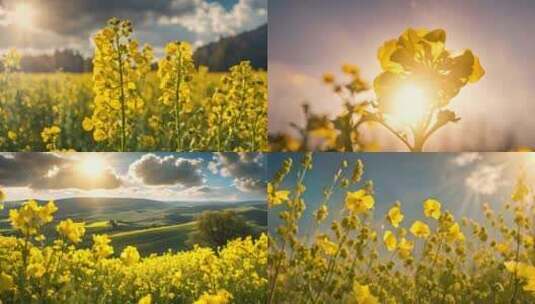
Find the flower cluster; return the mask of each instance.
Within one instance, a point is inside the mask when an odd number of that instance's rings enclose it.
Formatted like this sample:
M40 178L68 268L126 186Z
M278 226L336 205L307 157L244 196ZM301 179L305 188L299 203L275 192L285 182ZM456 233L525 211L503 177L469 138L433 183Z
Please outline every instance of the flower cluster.
M127 136L134 135L136 117L141 114L144 106L144 100L140 95L138 88L140 82L150 70L153 57L152 48L147 45L140 51L138 41L131 38L133 27L131 21L112 18L108 23L107 27L97 33L93 40L95 44L95 55L93 60L94 68L93 72L94 90L94 109L92 117L84 119L83 126L86 131L92 131L96 142L120 138L120 150L125 151L127 144Z
M218 151L262 151L266 149L267 137L267 85L264 79L254 72L249 61L244 61L230 69L230 74L222 77L222 86L217 89L210 101L210 106L212 110L208 115L209 127L209 133L214 139Z
M159 63L159 67L158 74L160 78L160 88L162 92L161 100L164 106L164 113L170 113L173 118L168 125L173 127L173 141L176 142L176 151L184 151L185 137L183 130L191 129L185 118L190 115L194 108L192 102L192 94L191 83L195 69L192 57L192 50L190 45L185 42L172 42L167 45L165 50L166 55Z
M116 255L109 236L92 234L92 244L88 249L84 244L85 224L67 219L57 223L56 228L59 237L55 239L45 231L51 231L44 225L53 224L53 214L57 209L52 201L42 207L35 201L29 201L18 209L11 209L9 213L13 228L20 233L21 237L9 236L0 236L0 302L5 303L31 303L36 302L59 303L191 303L240 304L265 303L267 284L267 235L262 235L255 241L251 237L229 241L227 245L218 250L196 247L190 251L168 252L162 255L151 255L143 258L135 247L129 245Z
M268 275L269 279L268 303L530 303L535 301L535 247L533 235L534 216L533 193L523 177L519 178L510 199L498 214L487 204L483 204L484 223L466 218L456 219L436 197L423 200L420 217L409 221L401 202L396 202L388 208L382 220L374 217L375 201L372 181L362 181L363 165L357 161L352 169L344 160L323 189L323 201L314 203L315 212L303 212L308 205L304 200L306 189L304 177L313 167L312 154L305 154L300 168L294 168L291 161L286 161L269 185L270 214L280 216L271 230L270 238ZM338 204L330 199L336 191L344 195L344 204Z

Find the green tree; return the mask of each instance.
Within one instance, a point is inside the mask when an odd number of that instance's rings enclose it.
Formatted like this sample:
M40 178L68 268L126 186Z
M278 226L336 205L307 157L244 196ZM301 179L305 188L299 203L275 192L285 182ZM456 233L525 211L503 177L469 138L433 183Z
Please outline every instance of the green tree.
M197 217L196 230L189 235L188 243L191 245L195 244L215 248L223 246L229 241L238 238L240 238L252 235L254 231L250 225L238 214L234 211L227 210L223 211L206 211Z

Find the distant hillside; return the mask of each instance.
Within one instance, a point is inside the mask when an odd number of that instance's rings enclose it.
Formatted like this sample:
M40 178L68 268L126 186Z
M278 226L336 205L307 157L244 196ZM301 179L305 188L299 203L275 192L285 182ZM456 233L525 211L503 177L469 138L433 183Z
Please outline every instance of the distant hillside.
M210 71L227 71L229 67L233 66L243 60L250 60L254 68L267 70L267 39L268 29L267 24L251 31L242 33L236 36L223 38L216 42L211 43L196 50L194 57L197 64L208 66Z
M71 198L55 200L54 202L58 208L54 218L59 219L67 217L76 218L94 218L116 213L135 211L139 212L145 210L158 210L170 208L171 206L167 203L159 201L143 199L125 198ZM7 209L20 206L23 202L7 202L5 205ZM37 200L41 204L47 203L45 201ZM7 210L3 212L7 214Z
M116 253L120 253L123 248L129 245L137 246L143 255L154 253L162 253L168 250L183 250L188 248L186 242L189 233L195 230L195 222L198 215L207 210L232 210L240 215L253 226L256 232L267 231L267 203L263 201L253 201L231 202L220 201L202 202L184 202L180 201L170 202L130 198L68 198L54 201L58 208L54 217L55 221L44 233L53 237L56 233L54 226L59 221L66 218L70 218L86 222L87 234L81 247L87 247L91 245L91 235L105 233L111 236L113 246L117 249ZM0 212L0 233L9 234L13 233L8 217L9 210L20 207L23 201L5 202L5 209ZM40 205L47 202L39 200Z

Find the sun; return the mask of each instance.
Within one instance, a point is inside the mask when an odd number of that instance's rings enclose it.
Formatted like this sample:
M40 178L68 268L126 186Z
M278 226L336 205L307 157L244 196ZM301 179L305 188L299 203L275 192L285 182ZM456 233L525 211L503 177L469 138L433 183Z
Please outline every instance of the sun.
M427 95L422 87L412 83L408 83L400 87L394 96L393 103L393 108L391 112L394 119L402 124L413 125L419 124L425 116L429 106Z
M10 19L11 23L22 28L27 29L34 27L34 19L36 18L37 12L34 7L26 3L22 3L17 5L11 13Z
M81 159L78 167L81 173L85 176L93 177L97 177L102 175L106 169L106 164L105 160L101 157L94 154L88 155L90 156L85 156Z

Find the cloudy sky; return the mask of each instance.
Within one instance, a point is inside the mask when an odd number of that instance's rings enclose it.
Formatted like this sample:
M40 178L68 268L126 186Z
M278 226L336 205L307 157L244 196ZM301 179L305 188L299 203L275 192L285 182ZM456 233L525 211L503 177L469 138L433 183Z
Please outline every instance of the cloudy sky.
M32 198L39 199L55 199L75 197L117 197L146 198L165 201L222 201L265 200L265 162L263 154L253 153L140 153L70 153L66 154L50 153L0 153L0 188L6 193L8 202Z
M302 123L300 104L305 100L311 102L313 110L332 113L339 112L342 104L320 80L324 72L331 71L340 76L340 66L344 63L353 63L360 66L365 79L372 81L381 69L376 56L378 47L386 40L398 37L407 27L444 28L447 33L446 47L453 50L472 49L479 57L487 73L481 81L462 90L461 94L453 100L452 107L463 119L460 123L440 131L429 145L427 150L467 151L494 150L510 142L535 147L535 120L531 118L535 108L535 91L532 84L535 73L535 46L530 29L535 28L535 0L504 1L500 0L453 0L445 1L423 0L347 0L327 1L318 0L300 1L269 0L270 131L288 130L288 122ZM389 144L388 150L402 149L400 145Z
M167 42L177 40L186 40L198 46L218 39L222 36L227 36L253 29L267 22L267 0L72 0L0 0L0 49L15 47L28 51L39 52L48 51L59 48L74 48L90 54L90 36L105 25L108 19L114 16L133 20L137 38L144 43L149 43L160 49Z
M385 213L396 200L400 201L409 221L422 216L422 204L425 199L432 197L442 202L444 209L448 209L458 218L465 216L477 219L481 216L481 204L487 202L497 210L503 208L504 202L508 201L517 178L521 171L526 172L530 184L535 186L535 153L387 153L314 153L313 170L307 174L305 185L307 189L304 198L307 203L306 215L309 219L321 200L322 189L328 185L342 160L347 160L352 166L357 159L361 159L365 167L364 180L372 180L374 184L376 204L375 209L375 218L381 221ZM294 164L299 164L301 154L271 153L268 157L268 176L272 177L280 167L284 159L291 157ZM330 214L338 214L337 210L342 208L345 194L339 190L333 197ZM295 182L295 169L282 187L288 187ZM276 214L270 214L269 220L277 220Z

